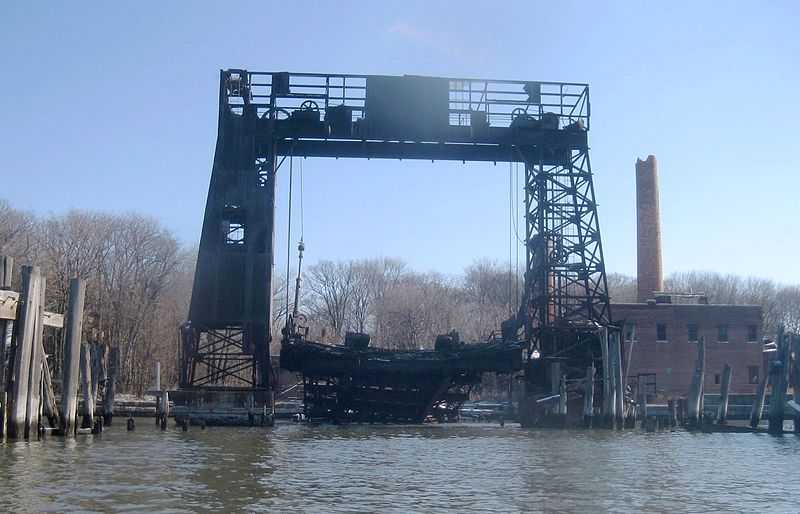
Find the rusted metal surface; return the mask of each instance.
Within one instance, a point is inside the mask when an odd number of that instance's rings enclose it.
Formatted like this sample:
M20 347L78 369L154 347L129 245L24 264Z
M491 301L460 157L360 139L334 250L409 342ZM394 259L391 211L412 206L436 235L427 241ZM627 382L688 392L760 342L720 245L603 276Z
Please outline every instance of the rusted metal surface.
M487 372L512 373L521 369L524 344L499 341L476 344L462 344L456 341L433 350L399 351L371 348L364 344L326 345L306 340L302 337L295 335L284 339L281 349L281 368L303 374L305 416L311 420L329 420L339 422L384 422L421 423L430 415L441 419L454 419L461 404L467 399L471 387L480 383L482 374Z
M503 331L510 341L524 340L532 349L526 371L532 395L548 380L548 373L533 360L534 354L545 362L558 358L568 379L582 377L588 365L601 363L598 328L611 322L597 210L588 155L589 93L587 84L458 78L259 72L235 69L220 71L218 137L201 238L188 324L182 328L181 388L270 388L270 331L274 245L275 178L284 158L308 156L487 161L525 164L526 248L525 291L518 315Z

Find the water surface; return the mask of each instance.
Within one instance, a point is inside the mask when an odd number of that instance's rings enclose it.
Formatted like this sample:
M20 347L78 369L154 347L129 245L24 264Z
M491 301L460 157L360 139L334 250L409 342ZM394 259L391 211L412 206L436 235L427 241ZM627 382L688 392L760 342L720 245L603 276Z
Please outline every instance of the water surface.
M514 426L468 424L409 426L371 425L338 427L279 424L273 428L219 428L158 431L150 420L139 419L135 433L116 425L99 436L83 436L71 441L53 437L41 441L0 443L0 511L27 512L59 511L196 512L299 512L322 513L355 512L540 512L557 513L614 512L800 512L800 489L795 486L800 462L800 437L789 435L657 433L594 431L529 430Z

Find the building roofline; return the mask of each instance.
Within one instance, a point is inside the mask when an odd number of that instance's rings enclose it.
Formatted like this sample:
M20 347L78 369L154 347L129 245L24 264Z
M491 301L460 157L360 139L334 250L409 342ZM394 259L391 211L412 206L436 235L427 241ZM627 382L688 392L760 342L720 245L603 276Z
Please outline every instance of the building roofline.
M762 309L764 306L752 304L715 304L711 303L707 304L689 303L656 303L652 304L635 302L619 302L621 303L612 302L613 306L629 307L650 308L660 307L699 308L757 308Z

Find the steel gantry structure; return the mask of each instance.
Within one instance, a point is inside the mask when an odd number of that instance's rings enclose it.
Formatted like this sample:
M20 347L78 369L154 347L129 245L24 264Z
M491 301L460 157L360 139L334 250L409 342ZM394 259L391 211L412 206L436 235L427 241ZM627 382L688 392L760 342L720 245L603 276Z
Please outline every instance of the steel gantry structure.
M238 391L248 396L248 405L270 409L271 368L270 359L274 241L275 179L282 162L287 156L450 160L524 163L525 172L526 246L525 287L517 317L505 325L505 337L528 340L531 363L527 380L533 387L548 380L532 360L563 359L567 366L585 369L587 360L600 358L591 340L592 331L611 322L598 218L589 159L587 133L590 127L589 89L587 84L454 78L266 72L231 69L220 72L218 137L196 268L189 318L182 330L181 363L181 392L202 395L204 391Z

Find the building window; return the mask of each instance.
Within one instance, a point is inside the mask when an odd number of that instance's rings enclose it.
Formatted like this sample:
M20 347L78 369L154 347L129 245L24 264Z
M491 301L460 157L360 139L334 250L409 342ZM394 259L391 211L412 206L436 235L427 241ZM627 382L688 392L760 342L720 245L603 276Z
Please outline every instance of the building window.
M726 343L729 342L728 333L728 325L719 325L718 328L718 342L722 343Z
M625 331L624 335L625 339L625 342L631 343L636 341L636 323L625 323Z
M721 381L721 378L720 374L715 374L714 381L715 385L719 385Z
M228 245L244 245L245 241L245 229L244 224L240 223L228 223L227 231L225 243Z
M698 340L698 335L699 331L698 326L697 324L689 324L687 328L688 328L688 341L692 343L696 343Z
M657 342L667 342L667 325L663 323L659 323L656 325L657 335Z
M759 372L760 368L757 366L748 366L748 384L759 384Z
M758 327L755 325L748 325L748 332L747 341L750 342L757 342L758 336Z

